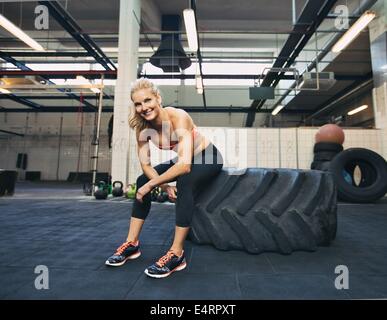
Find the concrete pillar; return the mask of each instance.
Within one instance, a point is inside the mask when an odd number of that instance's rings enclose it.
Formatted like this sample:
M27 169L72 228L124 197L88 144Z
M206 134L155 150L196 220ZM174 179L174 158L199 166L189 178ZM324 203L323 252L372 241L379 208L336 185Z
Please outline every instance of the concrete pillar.
M375 125L377 129L380 129L382 149L383 156L387 159L387 86L386 82L387 78L387 0L379 0L372 9L377 15L375 19L371 22L369 27L370 37L370 45L372 65L374 85L373 94L373 101L375 120Z
M129 128L128 121L129 114L132 110L130 102L130 85L137 77L138 52L140 28L141 10L141 0L120 0L119 35L118 68L117 79L115 89L114 114L112 145L112 159L111 172L113 181L117 180L121 181L126 185L128 181L128 171L129 166L128 159L128 152L135 143L135 133Z

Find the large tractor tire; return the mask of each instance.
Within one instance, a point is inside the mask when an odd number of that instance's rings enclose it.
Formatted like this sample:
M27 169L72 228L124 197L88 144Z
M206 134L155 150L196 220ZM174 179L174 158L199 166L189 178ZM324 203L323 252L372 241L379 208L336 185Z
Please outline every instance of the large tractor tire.
M200 190L199 194L195 198L195 211L190 232L190 239L194 242L200 244L211 244L222 250L241 250L256 254L268 251L289 254L296 250L315 251L318 246L327 246L335 238L337 225L336 188L330 173L315 170L270 169L249 168L241 171L231 168L224 168L218 176Z

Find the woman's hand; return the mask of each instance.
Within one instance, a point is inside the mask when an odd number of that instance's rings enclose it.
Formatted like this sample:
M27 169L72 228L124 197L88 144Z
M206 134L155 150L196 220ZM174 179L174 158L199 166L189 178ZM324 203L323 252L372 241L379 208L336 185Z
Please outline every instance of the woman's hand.
M142 203L143 201L143 197L147 194L152 191L153 187L151 184L151 183L148 182L139 189L137 190L136 197L137 200Z
M170 201L175 202L177 198L176 191L177 193L177 188L174 186L167 186L166 190L164 190L168 193L168 197Z

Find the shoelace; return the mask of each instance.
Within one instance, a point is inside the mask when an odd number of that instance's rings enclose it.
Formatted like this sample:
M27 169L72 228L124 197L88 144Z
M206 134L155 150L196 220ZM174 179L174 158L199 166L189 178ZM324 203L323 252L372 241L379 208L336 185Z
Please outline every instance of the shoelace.
M169 250L166 254L157 261L157 265L160 265L158 266L163 267L174 255L173 251L171 250Z
M126 249L130 246L133 245L131 246L135 246L133 242L129 241L131 242L126 242L121 245L116 251L115 255L121 255L124 251Z

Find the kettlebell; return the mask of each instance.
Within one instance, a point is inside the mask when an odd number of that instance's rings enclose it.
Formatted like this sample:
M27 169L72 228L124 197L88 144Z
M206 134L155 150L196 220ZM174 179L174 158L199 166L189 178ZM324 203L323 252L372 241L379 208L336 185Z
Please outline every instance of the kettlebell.
M120 181L114 181L112 185L113 187L112 193L113 197L119 197L123 196L123 183ZM115 186L118 184L120 186Z
M161 188L159 187L155 187L151 192L151 201L158 201L158 198L161 192Z
M162 203L166 201L167 201L168 197L168 193L164 192L160 192L160 193L157 198L157 201Z
M105 182L106 181L100 181L98 184L98 190L95 191L94 195L96 199L100 200L107 199L108 195L108 187Z
M135 184L130 184L128 187L127 192L126 194L127 198L131 199L135 199L136 189L136 184L134 183Z

